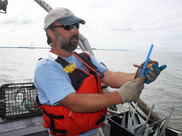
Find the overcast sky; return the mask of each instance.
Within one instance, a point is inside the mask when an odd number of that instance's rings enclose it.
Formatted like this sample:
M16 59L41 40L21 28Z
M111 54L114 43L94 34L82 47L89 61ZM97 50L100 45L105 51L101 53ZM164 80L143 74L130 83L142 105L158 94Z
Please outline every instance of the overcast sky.
M178 52L182 52L182 0L45 0L52 8L61 7L66 7L73 11L77 16L85 20L86 24L80 26L80 31L88 40L92 47L97 48L113 49L117 49L138 50L145 51L149 49L153 42L155 51ZM0 46L29 46L33 43L33 46L41 46L48 47L44 30L43 29L44 25L43 21L46 14L47 14L45 10L40 7L34 0L8 0L7 14L0 14Z

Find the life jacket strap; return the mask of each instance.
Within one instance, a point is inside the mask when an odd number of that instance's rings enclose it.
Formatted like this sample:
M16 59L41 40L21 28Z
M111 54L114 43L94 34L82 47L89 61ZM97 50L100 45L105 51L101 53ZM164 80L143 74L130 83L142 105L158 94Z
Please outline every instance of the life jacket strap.
M72 86L73 86L76 91L80 86L84 80L84 79L88 77L89 75L82 71L76 68L72 73L67 73L69 76L72 82ZM63 68L64 68L70 64L65 60L60 57L58 57L55 61L63 66Z
M55 119L64 119L64 116L62 115L56 116L52 114L48 114L43 108L40 107L43 106L40 102L38 98L38 94L36 97L36 101L37 105L41 108L43 113L50 119L50 127L47 123L48 126L51 130L54 135L56 135L56 133L60 133L64 134L60 136L65 136L65 135L67 132L67 130L59 130L55 128L54 118Z
M89 55L90 54L88 54L85 52L79 54L75 52L73 53L77 55L85 62L98 73L99 73L100 79L104 78L104 73L103 73L100 71L99 70L91 61L91 59Z
M101 119L100 118L97 122L96 120L96 126L103 122L105 120L106 116L106 114L104 114Z

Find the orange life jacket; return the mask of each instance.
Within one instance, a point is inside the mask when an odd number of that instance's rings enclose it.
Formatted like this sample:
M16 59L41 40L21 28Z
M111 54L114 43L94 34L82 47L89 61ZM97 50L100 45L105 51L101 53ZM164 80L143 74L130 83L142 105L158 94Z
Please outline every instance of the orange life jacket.
M88 131L99 127L103 125L103 121L104 121L107 110L108 109L104 109L96 112L88 113L76 113L71 111L65 107L61 105L56 106L44 105L40 105L39 101L37 96L37 100L38 106L42 109L43 113L44 121L43 127L50 128L50 133L53 135L73 136L77 136ZM83 62L89 70L89 74L82 73L83 71L77 69L69 75L71 79L71 80L75 80L72 78L79 76L81 71L83 77L84 74L86 76L82 79L84 79L79 87L74 85L78 94L83 93L93 93L97 94L97 93L101 94L104 93L102 89L99 74L84 61L76 54L74 55ZM56 61L65 67L65 60L62 60L64 59L58 57L60 61ZM80 83L76 80L74 83Z

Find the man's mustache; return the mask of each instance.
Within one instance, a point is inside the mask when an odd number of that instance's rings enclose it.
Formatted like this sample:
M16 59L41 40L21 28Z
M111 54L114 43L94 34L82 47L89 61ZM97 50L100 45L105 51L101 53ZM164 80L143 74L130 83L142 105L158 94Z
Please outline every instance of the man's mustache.
M78 35L74 34L76 35L71 36L70 39L76 38L78 41L79 36L78 38Z

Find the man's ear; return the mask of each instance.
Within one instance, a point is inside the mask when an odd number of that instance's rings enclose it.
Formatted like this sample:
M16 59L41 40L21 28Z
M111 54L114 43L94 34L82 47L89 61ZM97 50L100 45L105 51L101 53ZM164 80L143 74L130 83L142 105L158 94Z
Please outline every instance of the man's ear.
M51 39L55 39L55 34L51 29L47 29L47 33Z

